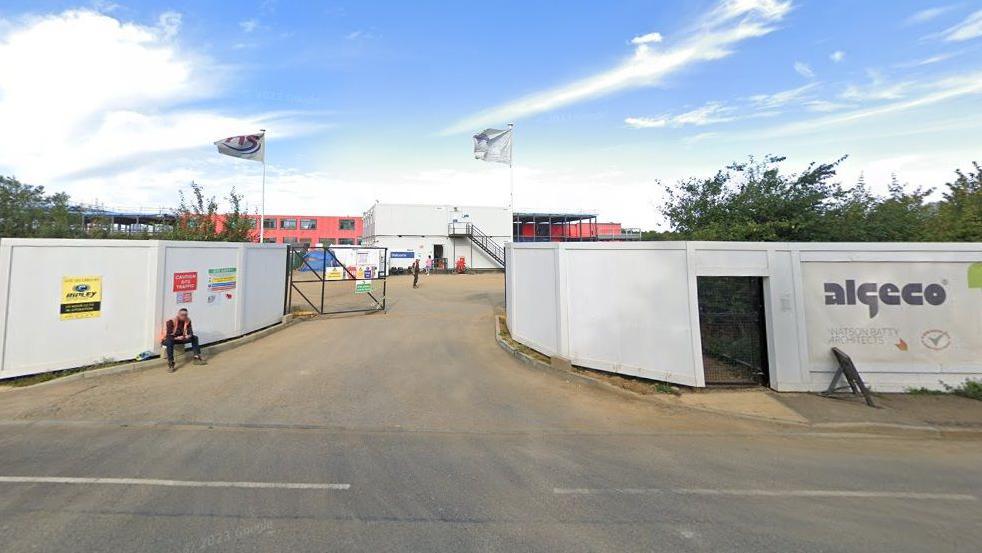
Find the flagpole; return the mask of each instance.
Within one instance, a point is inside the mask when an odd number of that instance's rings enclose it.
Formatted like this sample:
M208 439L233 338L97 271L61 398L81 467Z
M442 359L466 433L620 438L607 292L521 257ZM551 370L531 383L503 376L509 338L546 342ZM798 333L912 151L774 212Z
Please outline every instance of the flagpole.
M261 204L260 229L259 244L264 243L264 232L265 210L265 191L266 169L266 154L267 142L265 136L266 129L261 129L263 136L263 154L261 190Z
M511 133L512 149L511 155L509 157L509 169L510 191L509 210L513 211L514 207L513 205L514 201L514 186L513 169L514 135L513 131L514 127L513 123L508 123L509 132Z

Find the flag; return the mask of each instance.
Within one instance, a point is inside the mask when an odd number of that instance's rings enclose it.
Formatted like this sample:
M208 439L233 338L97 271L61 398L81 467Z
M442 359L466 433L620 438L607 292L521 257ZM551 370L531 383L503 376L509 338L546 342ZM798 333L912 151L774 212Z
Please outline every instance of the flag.
M264 142L264 132L259 134L236 136L230 137L214 142L217 148L219 153L235 157L264 162L265 149Z
M512 160L512 129L502 130L488 128L474 136L474 155L476 159L491 162L505 163L510 165Z

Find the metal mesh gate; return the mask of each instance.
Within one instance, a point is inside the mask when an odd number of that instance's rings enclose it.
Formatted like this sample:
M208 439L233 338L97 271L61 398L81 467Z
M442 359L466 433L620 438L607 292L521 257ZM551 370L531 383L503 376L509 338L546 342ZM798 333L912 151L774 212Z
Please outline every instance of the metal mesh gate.
M697 277L699 315L703 360L706 384L767 385L767 373L766 344L764 325L763 285L761 277Z
M288 274L285 307L288 312L312 311L321 314L334 314L379 311L385 311L386 302L387 248L355 246L337 246L308 248L289 246L287 268Z

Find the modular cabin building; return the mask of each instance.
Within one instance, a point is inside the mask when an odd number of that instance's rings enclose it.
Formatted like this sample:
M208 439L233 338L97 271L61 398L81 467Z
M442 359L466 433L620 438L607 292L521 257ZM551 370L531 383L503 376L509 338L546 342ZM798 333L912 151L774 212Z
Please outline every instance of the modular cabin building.
M501 270L504 266L504 244L512 240L512 211L509 207L405 204L387 204L377 203L363 215L363 245L389 248L391 267L398 268L418 258L423 264L428 256L433 257L435 267L453 267L458 259L463 258L468 268L483 270Z

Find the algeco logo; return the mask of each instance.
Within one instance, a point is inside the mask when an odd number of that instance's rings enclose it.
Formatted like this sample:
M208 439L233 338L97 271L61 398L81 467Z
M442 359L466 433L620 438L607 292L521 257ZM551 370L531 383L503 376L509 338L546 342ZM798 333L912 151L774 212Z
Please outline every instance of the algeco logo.
M874 318L878 314L881 303L885 305L900 305L904 303L910 305L922 305L926 303L933 306L942 305L946 300L946 291L942 285L938 284L909 283L902 286L891 283L862 283L857 286L856 281L852 280L845 280L845 287L837 283L824 283L825 305L855 305L859 303L868 306L870 318Z

